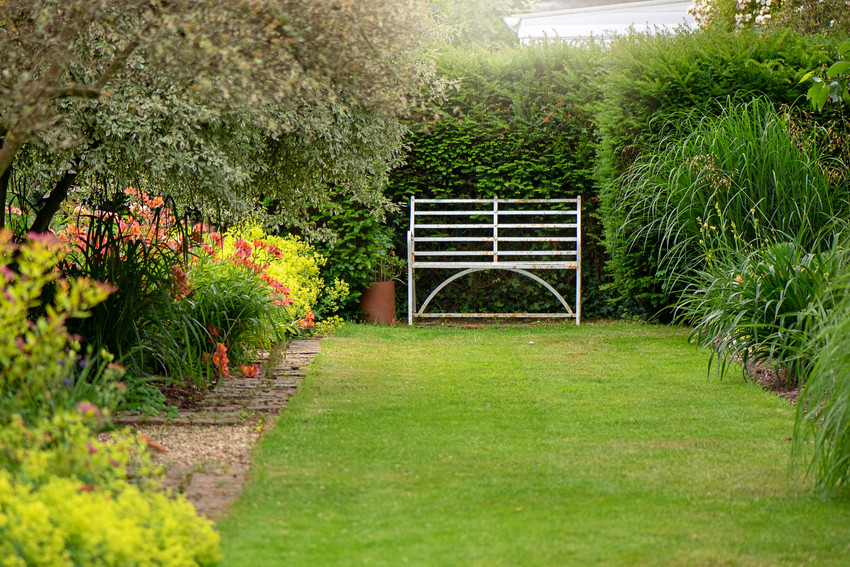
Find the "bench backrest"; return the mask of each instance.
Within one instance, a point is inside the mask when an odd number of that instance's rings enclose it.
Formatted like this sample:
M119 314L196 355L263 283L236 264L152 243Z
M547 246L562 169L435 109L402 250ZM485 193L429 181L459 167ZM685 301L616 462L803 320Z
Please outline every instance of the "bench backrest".
M474 267L499 263L529 269L574 269L581 253L580 198L569 199L525 200L496 198L485 200L459 199L411 199L410 212L410 244L414 268Z
M494 199L410 199L410 228L408 233L409 321L415 316L436 316L422 313L430 298L426 300L421 310L415 314L413 278L416 269L456 268L461 269L503 269L516 271L558 269L576 270L580 280L581 246L581 197L566 199ZM577 304L580 299L577 285Z

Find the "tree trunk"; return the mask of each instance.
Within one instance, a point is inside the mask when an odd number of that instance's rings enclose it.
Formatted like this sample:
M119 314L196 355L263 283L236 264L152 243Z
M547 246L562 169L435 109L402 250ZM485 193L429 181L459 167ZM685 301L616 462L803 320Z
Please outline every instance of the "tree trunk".
M0 175L0 229L5 228L6 224L6 203L10 179L12 168L10 167Z
M72 170L65 173L52 190L41 202L42 205L35 218L29 230L35 232L42 233L47 231L54 216L68 196L68 191L75 181L78 173Z

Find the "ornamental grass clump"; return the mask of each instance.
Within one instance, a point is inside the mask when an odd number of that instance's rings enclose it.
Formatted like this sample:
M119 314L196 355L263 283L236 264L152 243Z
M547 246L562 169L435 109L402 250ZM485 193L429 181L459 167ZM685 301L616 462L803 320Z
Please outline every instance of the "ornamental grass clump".
M832 245L831 235L841 231L850 208L850 189L845 181L833 182L826 166L819 158L818 148L810 147L805 151L796 144L787 120L765 99L755 99L747 104L726 104L719 116L688 116L690 134L683 138L677 134L663 143L658 152L639 160L630 172L628 188L616 211L625 219L621 231L631 250L639 250L651 243L657 243L658 276L669 292L680 292L683 278L706 266L706 227L712 230L710 245L716 254L732 251L754 250L763 244L791 238L808 251L819 251Z
M837 244L820 252L809 252L796 240L784 240L749 251L726 250L719 255L708 249L706 255L712 254L704 267L691 276L689 289L683 295L677 307L681 318L693 324L692 339L712 349L712 361L719 359L721 375L731 361L740 361L746 369L756 363L775 364L782 369L789 387L806 379L818 347L811 342L821 322L829 318L835 306L835 299L831 287L832 280L847 264L847 252Z
M810 441L814 441L814 451L810 464L810 471L816 479L815 491L823 497L829 496L837 487L847 486L850 481L850 271L846 269L836 280L833 287L837 306L823 322L817 334L812 337L809 347L814 351L812 371L798 398L795 434L795 449L798 454L808 454Z
M837 238L846 227L850 200L850 188L845 177L830 175L836 164L822 158L818 148L809 143L805 149L798 144L786 116L778 114L770 102L757 99L745 104L727 104L718 117L691 118L692 133L670 141L653 156L638 160L630 174L630 184L620 211L626 221L621 231L633 250L644 250L656 244L657 276L667 292L678 299L674 310L680 322L693 325L693 340L712 349L712 362L719 358L721 374L734 359L748 367L752 362L778 365L791 385L806 378L813 354L810 341L818 326L834 308L830 280L846 263L846 255Z

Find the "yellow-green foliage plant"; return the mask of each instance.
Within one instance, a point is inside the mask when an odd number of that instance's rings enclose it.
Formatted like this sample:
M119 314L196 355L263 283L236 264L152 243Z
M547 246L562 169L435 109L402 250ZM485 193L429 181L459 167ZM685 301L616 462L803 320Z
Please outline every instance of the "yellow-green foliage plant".
M25 243L14 243L9 230L0 230L0 279L3 283L4 293L0 295L0 417L19 413L27 420L49 415L58 408L72 408L76 402L86 398L97 403L105 403L118 395L116 391L120 370L104 372L112 357L106 352L82 365L78 365L82 350L79 340L68 332L66 326L67 319L87 317L92 307L105 299L112 289L108 285L84 278L63 278L56 269L64 255L58 240L48 235L31 235ZM87 387L96 382L97 388Z
M315 251L311 245L300 238L292 235L280 236L267 235L261 227L256 225L248 225L226 232L222 242L221 255L226 258L234 256L236 252L235 243L239 240L247 241L252 247L251 258L260 265L266 265L264 273L289 288L292 301L291 307L294 318L306 318L308 313L327 312L334 310L341 299L349 294L348 283L338 279L327 285L321 276L321 269L326 262L326 258Z
M145 443L128 432L113 433L110 442L99 441L92 432L103 425L105 417L93 404L81 403L76 412L61 412L28 426L16 416L0 427L0 566L69 566L73 565L182 566L214 565L218 560L219 537L209 521L198 517L192 505L181 496L172 498L159 489L158 477L145 450Z
M103 491L88 491L77 479L53 477L37 488L13 478L8 472L0 470L0 563L5 567L69 567L78 565L182 567L216 565L219 559L219 537L210 523L199 518L192 505L184 499L172 500L162 492L142 492L137 486L127 485L116 494Z

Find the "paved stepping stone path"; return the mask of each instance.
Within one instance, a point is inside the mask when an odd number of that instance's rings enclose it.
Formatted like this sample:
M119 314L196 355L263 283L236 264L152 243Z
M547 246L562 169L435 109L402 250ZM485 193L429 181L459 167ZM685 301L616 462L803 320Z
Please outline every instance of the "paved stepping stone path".
M213 391L206 393L195 406L171 416L121 416L116 419L117 424L129 426L147 438L156 462L164 466L166 473L165 486L185 495L195 506L199 513L213 520L221 519L226 513L227 507L240 493L250 469L252 447L263 432L269 429L306 374L307 369L320 348L320 340L296 340L289 344L285 352L266 375L261 361L257 365L261 370L255 378L247 378L236 372Z

